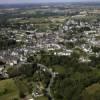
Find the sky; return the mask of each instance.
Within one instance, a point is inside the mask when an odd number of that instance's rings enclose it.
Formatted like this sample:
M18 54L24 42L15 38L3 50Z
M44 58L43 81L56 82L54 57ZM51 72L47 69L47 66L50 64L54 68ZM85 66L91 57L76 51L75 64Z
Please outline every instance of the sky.
M91 2L100 2L100 0L0 0L0 4L7 4L16 3L14 4L19 3L42 3L55 2L88 2L86 1Z

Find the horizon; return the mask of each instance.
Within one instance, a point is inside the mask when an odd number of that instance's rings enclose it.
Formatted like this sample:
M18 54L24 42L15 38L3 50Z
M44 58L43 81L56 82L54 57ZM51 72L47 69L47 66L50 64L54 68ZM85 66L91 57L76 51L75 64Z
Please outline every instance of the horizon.
M96 3L100 2L100 0L87 0L89 1L85 0L76 0L78 1L72 0L66 0L68 1L64 0L50 0L52 1L46 0L42 0L44 1L39 0L35 1L31 0L19 0L21 1L17 0L0 0L0 4L34 4L47 3Z

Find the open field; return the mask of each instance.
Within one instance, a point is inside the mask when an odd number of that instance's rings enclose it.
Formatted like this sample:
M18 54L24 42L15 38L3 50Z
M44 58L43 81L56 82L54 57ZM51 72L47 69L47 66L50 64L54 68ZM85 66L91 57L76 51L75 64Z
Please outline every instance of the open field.
M65 68L62 66L53 66L54 71L60 73L61 74L65 73Z
M48 100L48 98L44 96L40 97L37 97L36 100Z
M6 80L0 81L0 100L14 100L16 98L17 99L18 98L19 100L19 92L13 80L12 79L8 79Z
M95 100L99 100L100 96L100 84L98 83L96 83L86 88L85 89L82 93L83 100ZM91 98L92 98L93 99L91 99Z

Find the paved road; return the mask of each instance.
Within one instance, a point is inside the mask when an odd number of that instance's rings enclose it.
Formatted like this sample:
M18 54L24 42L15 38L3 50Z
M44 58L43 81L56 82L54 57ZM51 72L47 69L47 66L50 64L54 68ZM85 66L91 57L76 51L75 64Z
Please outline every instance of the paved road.
M41 64L37 64L37 66L38 66L42 69L44 69L51 74L51 78L48 86L46 90L48 95L49 96L51 100L55 100L54 99L51 93L51 89L50 89L54 81L54 79L56 75L56 73L49 69L45 66Z

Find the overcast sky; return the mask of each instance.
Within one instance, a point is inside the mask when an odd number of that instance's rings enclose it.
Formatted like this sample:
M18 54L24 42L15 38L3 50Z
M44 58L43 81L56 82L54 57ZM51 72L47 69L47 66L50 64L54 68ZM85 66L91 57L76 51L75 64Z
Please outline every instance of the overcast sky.
M42 3L55 2L88 2L86 1L90 2L94 2L98 1L99 3L100 0L0 0L0 4L9 3Z

